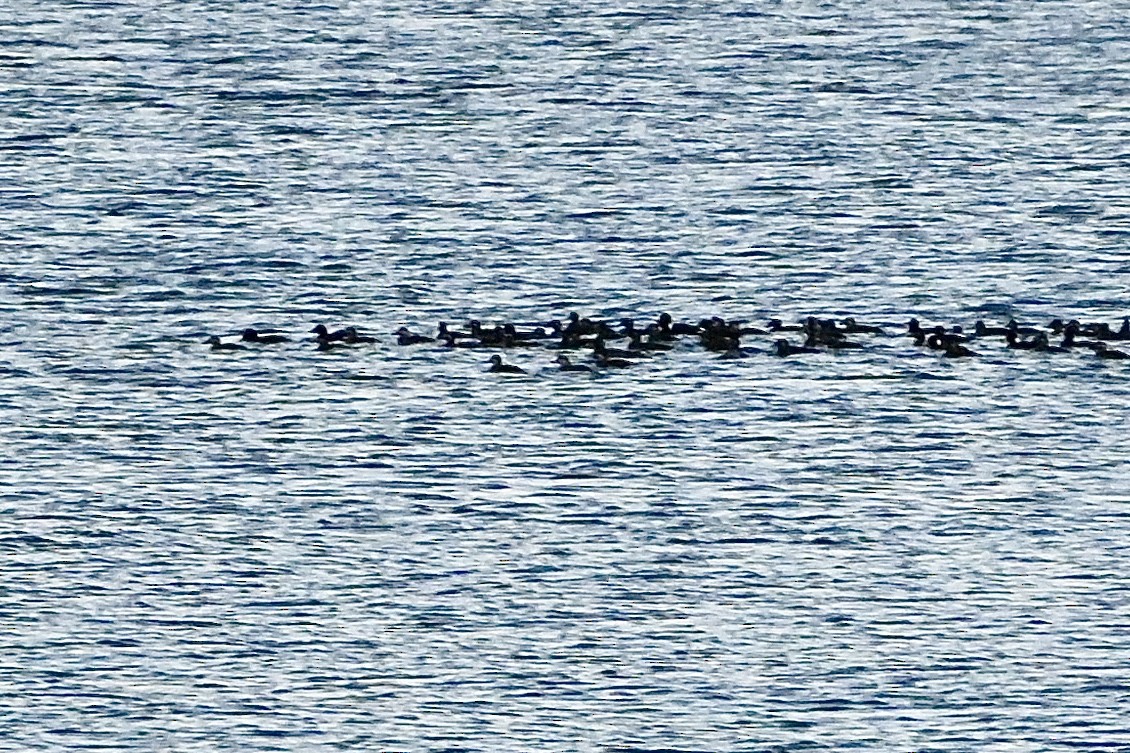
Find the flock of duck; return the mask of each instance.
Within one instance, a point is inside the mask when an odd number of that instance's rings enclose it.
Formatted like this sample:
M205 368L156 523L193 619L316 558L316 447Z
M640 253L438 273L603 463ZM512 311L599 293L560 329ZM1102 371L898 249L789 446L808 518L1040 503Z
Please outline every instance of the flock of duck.
M394 333L398 346L430 345L447 349L494 349L512 352L525 348L544 348L558 351L555 361L561 371L592 372L598 369L626 368L673 348L680 339L696 341L700 346L724 359L743 358L758 352L783 357L864 348L867 337L886 334L881 326L861 324L853 318L823 319L812 316L792 325L773 318L763 327L752 326L744 321L710 317L694 323L676 321L666 312L641 329L631 317L612 321L584 318L573 311L564 323L559 320L517 325L509 322L486 328L477 319L469 322L465 331L451 329L445 321L439 323L436 335L417 334L402 326ZM978 320L971 333L958 326L924 326L914 317L904 327L916 346L953 358L977 357L973 349L999 338L1008 349L1055 354L1088 349L1101 359L1128 359L1130 354L1110 346L1109 342L1130 341L1130 317L1126 317L1117 331L1107 324L1055 319L1045 328L1022 325L1013 319L1003 326L989 326ZM310 330L317 349L323 351L375 342L379 340L350 326L331 332L321 323ZM232 351L292 341L286 335L244 329L239 342L225 342L217 335L207 341L215 351ZM488 362L490 373L527 374L522 367L504 362L501 353L492 354ZM768 351L742 345L744 337L769 337L774 341ZM570 356L580 361L587 354L591 364L576 362ZM802 344L795 344L790 338L803 338Z

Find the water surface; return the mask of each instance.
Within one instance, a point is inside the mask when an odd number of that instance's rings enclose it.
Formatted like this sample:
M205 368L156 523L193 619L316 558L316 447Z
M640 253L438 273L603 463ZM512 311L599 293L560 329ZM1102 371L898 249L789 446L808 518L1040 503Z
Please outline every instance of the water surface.
M17 0L0 25L0 542L6 562L0 588L0 748L8 750L688 750L1037 750L1129 747L1126 419L1128 367L1089 356L1014 353L993 342L971 361L941 359L895 334L910 315L947 324L1070 317L1114 323L1128 313L1130 17L1120 3L907 2L827 3L345 3L340 5L68 2L48 6ZM433 332L436 322L560 319L571 310L599 317L856 317L888 327L860 353L721 362L691 342L643 367L581 379L552 370L550 352L508 353L531 377L494 379L481 353L395 346L397 326ZM315 322L358 325L384 342L326 355L306 341L243 353L211 353L203 339L253 326L303 337Z

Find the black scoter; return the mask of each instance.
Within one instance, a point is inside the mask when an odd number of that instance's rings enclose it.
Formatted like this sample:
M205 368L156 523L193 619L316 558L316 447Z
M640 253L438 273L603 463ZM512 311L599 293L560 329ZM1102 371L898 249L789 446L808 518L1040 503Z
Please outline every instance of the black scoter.
M273 344L289 342L290 338L280 334L260 334L254 329L248 328L243 330L241 340L246 342L250 342L260 344Z
M523 369L515 365L508 364L504 364L500 355L496 354L491 356L490 361L491 366L488 371L494 373L523 374L528 373Z
M559 370L573 372L585 372L592 373L593 369L587 365L581 364L573 364L565 354L559 354L555 360L556 363L559 364Z

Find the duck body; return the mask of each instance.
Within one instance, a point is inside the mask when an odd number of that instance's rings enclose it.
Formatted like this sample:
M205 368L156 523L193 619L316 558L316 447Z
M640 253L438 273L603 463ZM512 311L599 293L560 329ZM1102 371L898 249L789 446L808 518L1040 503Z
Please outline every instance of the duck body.
M331 333L323 324L319 324L310 330L315 335L317 340L331 342L344 341L348 334L346 329L341 329Z
M1032 350L1039 352L1052 353L1063 353L1070 352L1070 348L1060 345L1055 347L1049 343L1049 339L1046 333L1041 332L1032 339L1033 346Z
M974 333L976 337L1005 336L1009 330L1005 327L987 326L983 320L976 320L974 328Z
M248 328L242 331L241 340L245 342L250 342L260 344L276 344L289 342L290 338L284 335L278 334L261 334L252 328Z
M602 322L594 322L587 318L581 318L576 311L568 313L568 322L562 330L562 336L591 336L600 334L605 335L607 339L614 339L620 335Z
M510 323L503 324L503 332L508 341L515 345L532 345L536 344L543 339L547 339L549 336L543 328L539 326L532 331L519 331L514 324Z
M670 343L654 340L650 334L647 340L643 339L643 332L636 330L631 337L628 347L629 350L644 351L667 351L672 350L674 346Z
M845 333L838 329L834 320L823 320L810 316L805 320L804 329L808 341L807 345L812 346L818 344L829 345L845 338Z
M332 340L324 338L318 338L317 343L316 350L323 352L340 349L347 348L347 343L340 340Z
M800 324L790 325L786 325L779 319L770 319L768 322L768 332L796 332L805 331L805 325Z
M376 343L377 339L371 336L359 334L355 327L350 326L345 328L345 334L343 341L348 344L357 344Z
M817 348L806 346L794 346L784 339L779 339L775 341L774 351L777 356L781 357L785 357L793 355L819 353L824 352Z
M1094 349L1099 344L1098 341L1080 340L1076 339L1080 329L1077 322L1071 322L1062 330L1063 337L1059 347L1066 349L1071 349L1077 347L1084 347Z
M519 374L527 374L527 371L515 365L503 363L500 355L494 354L490 359L490 366L488 371L492 373Z
M1094 348L1096 355L1100 358L1111 360L1122 360L1130 358L1130 354L1110 348L1104 342L1098 342Z
M450 330L446 322L442 321L438 323L438 330L437 339L441 340L445 340L449 338L458 339L458 338L469 339L473 337L471 334L464 332ZM406 330L408 328L402 328ZM399 329L397 333L399 335Z
M488 329L484 329L478 320L472 320L469 324L472 337L477 339L483 346L494 347L505 347L507 339L505 332L502 326L495 326Z
M573 364L567 356L561 353L554 361L559 364L559 370L567 372L582 372L593 373L593 369L587 365L581 364Z
M698 326L680 322L675 322L669 313L664 312L657 318L651 338L666 341L671 341L676 340L679 335L693 335L698 333Z
M1044 330L1029 326L1022 326L1014 319L1010 319L1005 328L1007 332L1012 332L1018 335L1029 336L1039 335Z
M700 336L700 340L703 347L708 350L716 352L723 352L740 345L740 339L725 329L712 328L701 330Z
M740 347L741 328L738 324L727 322L719 317L713 317L709 320L705 320L700 324L699 331L700 342L705 349L717 352L724 352L736 347Z
M948 357L976 357L978 354L959 342L951 341L944 344L944 355Z
M854 341L844 340L833 340L824 343L824 346L832 350L862 349L864 346L860 343ZM806 346L811 346L811 344L806 342Z
M699 325L682 322L675 322L669 313L664 312L658 317L657 324L658 329L664 339L673 339L677 336L684 335L697 335L699 330Z
M843 332L850 334L884 334L883 329L876 325L858 324L855 319L851 317L847 317L841 320L843 327Z
M771 334L769 330L747 324L747 320L741 319L724 320L716 316L713 321L720 324L728 331L738 336L759 336Z
M396 332L398 345L405 346L434 342L435 338L424 335L411 333L407 327L402 326ZM454 340L454 334L448 333Z
M1097 339L1109 341L1125 341L1130 340L1130 318L1124 318L1120 329L1117 331L1112 330L1106 323L1102 323L1094 325L1088 325L1093 330L1093 334Z

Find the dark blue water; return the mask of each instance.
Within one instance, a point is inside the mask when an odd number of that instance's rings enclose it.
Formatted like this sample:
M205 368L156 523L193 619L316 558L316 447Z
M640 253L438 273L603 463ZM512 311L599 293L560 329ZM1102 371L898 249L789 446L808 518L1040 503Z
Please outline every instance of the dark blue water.
M1090 353L1038 354L982 342L978 359L945 359L896 334L905 320L1046 324L1054 315L1117 323L1130 309L1130 10L1121 2L614 3L40 3L11 0L0 26L0 750L818 750L1027 751L1130 747L1130 518L1126 407L1130 367ZM505 354L533 373L511 380L486 373L485 353L396 346L396 327L433 332L437 322L561 319L572 309L593 317L786 319L853 316L888 326L860 352L722 362L690 340L644 366L591 377L557 373L548 350ZM303 337L314 323L354 324L383 342L321 354ZM220 354L202 342L252 326L291 334L289 345Z

